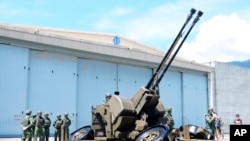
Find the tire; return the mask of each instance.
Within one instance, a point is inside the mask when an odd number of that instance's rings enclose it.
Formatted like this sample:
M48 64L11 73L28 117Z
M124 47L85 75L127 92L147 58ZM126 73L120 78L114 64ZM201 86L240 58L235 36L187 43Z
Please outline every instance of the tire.
M161 125L156 125L158 126L154 126L147 129L143 131L138 135L134 141L164 141L168 140L167 138L169 131L168 127Z
M86 126L82 127L75 131L71 133L71 138L70 138L71 140L69 141L73 141L86 140L90 140L94 139L94 133L92 128L90 127L92 126Z

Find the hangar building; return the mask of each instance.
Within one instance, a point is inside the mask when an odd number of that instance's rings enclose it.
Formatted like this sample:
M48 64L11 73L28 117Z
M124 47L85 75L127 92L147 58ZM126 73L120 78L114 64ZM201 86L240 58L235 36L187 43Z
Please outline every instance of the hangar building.
M73 123L70 127L71 132L85 125L91 125L91 107L103 102L106 93L114 93L114 91L119 91L121 96L129 98L141 87L146 85L155 70L165 54L165 52L139 43L125 38L110 34L92 33L77 31L6 24L0 24L0 62L1 66L0 73L0 137L15 136L20 136L21 132L20 125L20 120L24 115L26 109L31 109L34 115L39 111L48 112L53 123L57 114L63 115L66 111ZM164 103L165 107L172 107L173 111L173 116L177 127L183 124L193 124L205 127L204 116L213 98L210 91L211 87L211 74L214 70L214 67L209 66L186 61L181 58L175 58L169 70L166 74L160 85L160 100ZM55 132L51 126L51 133Z

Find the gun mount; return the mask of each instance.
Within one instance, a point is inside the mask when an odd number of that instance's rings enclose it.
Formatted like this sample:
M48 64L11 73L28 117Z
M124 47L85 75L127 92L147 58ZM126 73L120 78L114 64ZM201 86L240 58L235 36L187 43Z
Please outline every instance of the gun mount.
M196 16L186 33L183 32L185 28L196 12L196 9L191 9L189 14L187 18L172 44L150 80L149 81L146 86L141 88L135 93L131 99L129 99L116 95L111 96L107 102L92 108L92 126L86 126L77 130L71 134L71 140L76 141L84 139L91 139L97 141L118 141L125 140L138 141L142 140L147 141L166 140L168 135L169 131L168 127L162 124L165 111L164 105L160 101L159 88L159 84L175 57L184 42L192 29L202 15L203 14L200 10ZM180 42L180 40L183 36L183 38Z

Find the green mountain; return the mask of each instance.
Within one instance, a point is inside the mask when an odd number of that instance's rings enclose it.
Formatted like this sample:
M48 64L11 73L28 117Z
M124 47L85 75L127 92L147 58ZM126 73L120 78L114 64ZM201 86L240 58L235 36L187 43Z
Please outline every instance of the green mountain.
M227 62L230 64L243 67L250 68L250 58L249 60L241 61L237 61Z

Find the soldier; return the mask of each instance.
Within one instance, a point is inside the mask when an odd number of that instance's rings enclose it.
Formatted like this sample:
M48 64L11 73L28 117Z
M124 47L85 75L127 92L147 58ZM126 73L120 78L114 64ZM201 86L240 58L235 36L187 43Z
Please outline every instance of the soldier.
M105 96L105 100L103 100L102 104L108 103L107 102L111 97L112 95L109 93L108 92Z
M61 140L61 129L62 121L60 113L59 115L58 113L57 118L53 123L54 129L55 127L54 137L54 141L57 141L57 139L58 137L58 141L62 141Z
M111 94L107 93L105 96L105 102L106 102L111 98Z
M21 140L24 141L31 141L32 136L32 132L31 128L32 124L31 117L31 112L32 114L31 110L26 110L25 114L26 114L21 121L20 126L21 124L22 130L22 136Z
M213 108L209 108L208 110L208 114L206 115L205 116L206 125L205 129L212 135L212 139L214 139L215 131L216 127L215 129L215 123L216 115L214 113Z
M37 115L33 122L34 126L35 126L34 137L33 141L37 141L38 136L40 140L40 141L44 141L44 133L43 129L45 121L43 117L42 118L42 113L43 112L39 111L38 110Z
M174 125L174 120L172 116L172 108L170 107L168 108L166 108L164 118L166 119L166 123L169 127L170 130L173 129Z
M64 115L64 119L61 121L63 121L62 124L62 130L61 133L62 131L61 135L62 134L64 139L67 140L69 139L69 126L71 125L71 121L68 116L68 113L65 113Z
M50 130L49 130L51 123L51 119L50 121L49 115L50 114L46 113L45 112L44 117L45 122L43 127L44 129L45 141L49 141L49 136Z
M32 124L31 128L32 132L32 137L31 135L32 139L34 137L35 125L34 126L33 122L35 119L37 115L38 114L33 114L31 117Z

